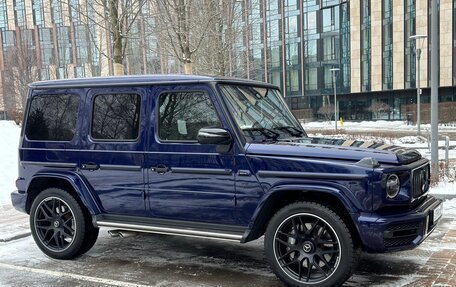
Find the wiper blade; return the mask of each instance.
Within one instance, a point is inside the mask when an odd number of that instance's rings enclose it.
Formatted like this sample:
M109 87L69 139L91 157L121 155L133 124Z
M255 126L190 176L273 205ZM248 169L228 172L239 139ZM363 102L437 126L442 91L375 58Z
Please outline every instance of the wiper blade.
M290 135L298 137L302 136L304 133L305 132L295 127L291 126L281 126L279 127L275 127L274 129L280 130L284 130L291 134Z
M241 130L244 131L253 132L257 131L259 132L267 138L269 139L276 140L281 135L271 129L265 128L245 128Z

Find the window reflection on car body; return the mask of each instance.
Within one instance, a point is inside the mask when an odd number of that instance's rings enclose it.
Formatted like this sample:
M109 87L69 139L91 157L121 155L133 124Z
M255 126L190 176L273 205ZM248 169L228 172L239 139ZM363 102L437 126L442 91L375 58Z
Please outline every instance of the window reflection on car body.
M297 128L290 126L282 126L278 127L275 127L272 129L277 130L283 130L287 132L292 136L299 137L303 136L305 134L304 131L300 130Z
M251 132L257 131L261 133L267 139L263 139L261 140L262 142L269 141L276 141L280 136L280 134L276 132L271 129L266 128L262 127L256 128L251 127L253 128L243 128L242 131ZM253 133L252 134L253 136Z

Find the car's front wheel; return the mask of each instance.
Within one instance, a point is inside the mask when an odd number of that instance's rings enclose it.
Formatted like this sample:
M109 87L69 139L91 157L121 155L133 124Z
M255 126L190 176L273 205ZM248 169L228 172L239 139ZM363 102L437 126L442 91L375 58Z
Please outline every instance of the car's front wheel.
M73 196L64 190L56 188L48 188L40 193L34 200L31 207L30 216L30 225L32 234L35 241L39 248L47 255L53 258L60 259L70 259L76 257L89 250L95 242L98 234L98 229L93 226L87 213L85 213L80 205Z
M298 202L286 206L277 212L271 220L267 228L265 236L265 252L275 274L289 286L339 286L349 278L355 269L359 253L356 251L352 237L346 224L335 212L323 205L312 202Z

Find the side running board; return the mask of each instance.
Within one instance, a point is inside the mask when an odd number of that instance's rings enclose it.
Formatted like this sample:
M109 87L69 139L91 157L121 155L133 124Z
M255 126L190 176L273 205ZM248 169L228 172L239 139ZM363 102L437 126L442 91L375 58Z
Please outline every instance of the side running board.
M189 223L182 225L176 223L184 223L177 221L168 221L173 224L166 224L167 220L160 221L156 220L145 221L139 222L135 221L115 220L111 218L106 218L103 216L97 216L95 219L96 226L101 227L108 227L130 231L152 233L181 236L203 238L224 240L240 242L243 236L244 230L237 228L239 230L215 230L212 228L207 228L208 224L202 224L199 226L191 226L198 224Z

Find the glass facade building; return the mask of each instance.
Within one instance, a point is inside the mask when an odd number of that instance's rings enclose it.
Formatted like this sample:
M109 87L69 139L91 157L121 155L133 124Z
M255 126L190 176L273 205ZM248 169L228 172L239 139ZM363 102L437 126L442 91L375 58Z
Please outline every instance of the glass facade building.
M336 83L341 115L345 119L360 120L371 119L374 115L368 110L372 103L380 101L387 103L391 108L390 112L381 117L385 119L405 119L412 109L416 99L416 45L409 37L418 34L430 35L430 10L431 0L266 0L239 0L234 2L234 14L242 16L235 21L242 31L235 36L230 55L230 68L226 75L254 79L275 84L281 88L287 103L299 118L319 118L318 110L323 106L333 104L333 81L331 69L337 68ZM113 71L111 36L101 33L99 25L94 21L84 22L80 12L81 5L86 7L86 18L96 19L98 12L85 5L85 0L2 0L0 5L0 110L21 109L21 103L8 98L6 90L13 74L23 67L11 65L18 49L29 51L30 59L34 64L29 73L37 77L33 80L111 75ZM155 2L146 0L141 12L131 29L135 34L126 46L125 73L132 74L182 72L183 68L181 64L162 50L158 36L154 34L155 22L152 11ZM439 17L440 45L439 49L441 98L446 101L455 101L454 90L456 83L456 0L441 0ZM430 63L430 36L422 48L421 71L422 103L429 103Z
M382 86L383 90L391 90L393 87L393 0L382 0Z

